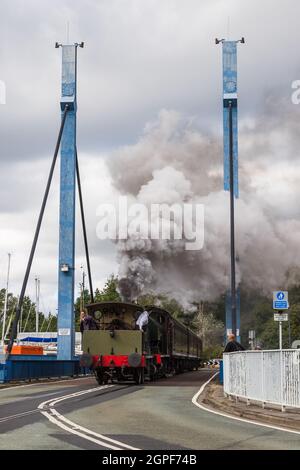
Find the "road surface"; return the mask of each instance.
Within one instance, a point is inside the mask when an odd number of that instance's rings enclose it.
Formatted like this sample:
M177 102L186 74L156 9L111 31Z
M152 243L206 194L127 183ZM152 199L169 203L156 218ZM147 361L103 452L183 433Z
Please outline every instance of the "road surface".
M192 399L201 386L212 376L212 370L203 370L184 374L152 383L147 383L143 386L129 385L98 386L93 377L10 388L0 390L0 449L130 449L175 449L300 449L300 435L285 432L236 421L204 411L193 404Z

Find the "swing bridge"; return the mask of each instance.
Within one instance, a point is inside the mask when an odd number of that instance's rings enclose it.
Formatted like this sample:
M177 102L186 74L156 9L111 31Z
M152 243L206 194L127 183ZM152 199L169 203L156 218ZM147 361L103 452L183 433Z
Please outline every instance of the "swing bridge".
M71 44L55 44L56 49L62 48L62 69L60 111L61 121L53 157L47 181L19 298L7 348L0 356L0 382L12 380L77 374L82 372L79 363L79 357L75 355L74 283L75 265L75 204L76 188L78 191L91 303L94 302L91 270L84 210L76 138L77 104L77 57L79 48L84 48L84 42ZM57 355L14 355L12 349L17 336L24 298L52 181L54 170L60 153L60 182L59 227L57 342ZM235 268L236 262L234 228L234 199L238 197L238 163L237 138L237 44L245 42L243 38L237 41L216 40L216 44L222 43L223 59L223 105L224 159L224 189L230 192L230 205L231 287L226 296L226 333L234 332L239 340L240 332L240 305L239 290L235 280Z
M71 44L62 44L56 43L54 47L62 49L62 65L61 98L60 105L61 121L52 161L44 193L23 282L7 348L0 356L0 382L38 378L77 375L86 371L79 366L79 357L75 355L74 295L75 235L75 203L76 189L78 190L81 218L91 299L93 303L93 289L86 228L76 138L77 102L77 61L78 49L84 47L84 42ZM60 153L60 192L59 215L59 245L58 278L57 355L20 355L12 354L13 345L17 337L23 302L38 240L55 168Z

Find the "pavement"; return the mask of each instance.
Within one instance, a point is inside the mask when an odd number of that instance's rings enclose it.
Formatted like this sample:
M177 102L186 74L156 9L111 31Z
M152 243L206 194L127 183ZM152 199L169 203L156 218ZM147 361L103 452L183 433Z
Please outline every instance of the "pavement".
M282 412L279 406L267 404L263 408L261 403L252 401L248 404L247 404L246 400L238 399L231 397L224 397L223 386L219 384L218 377L216 379L212 380L205 389L201 396L200 403L214 410L234 416L245 419L259 422L264 424L277 426L300 432L300 410L292 408L286 408L284 412Z
M117 384L108 387L98 386L93 377L73 379L66 381L39 383L21 387L6 388L0 389L0 449L71 449L75 450L86 449L164 449L260 449L300 449L300 435L264 427L218 415L199 408L192 403L192 399L201 387L216 372L206 369L202 369L139 386L131 384Z

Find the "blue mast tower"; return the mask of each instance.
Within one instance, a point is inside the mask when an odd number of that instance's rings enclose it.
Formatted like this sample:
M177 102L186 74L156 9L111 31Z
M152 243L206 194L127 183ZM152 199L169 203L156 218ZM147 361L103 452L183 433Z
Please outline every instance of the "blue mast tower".
M72 45L64 45L56 43L56 48L62 47L62 77L61 100L61 112L64 113L66 106L68 106L68 110L62 136L61 145L60 186L59 243L59 263L58 286L58 333L57 360L72 360L74 356L75 333L74 302L75 244L75 205L76 183L76 122L77 104L76 100L77 82L77 51L78 47L83 47L84 43L75 43Z
M226 335L233 332L239 339L240 335L240 304L239 291L236 287L236 263L235 240L235 203L234 199L239 197L238 170L238 112L237 77L237 43L245 43L244 37L239 40L229 41L222 39L215 39L216 44L222 43L223 71L223 139L224 161L224 189L230 192L230 271L231 283L230 290L226 295Z

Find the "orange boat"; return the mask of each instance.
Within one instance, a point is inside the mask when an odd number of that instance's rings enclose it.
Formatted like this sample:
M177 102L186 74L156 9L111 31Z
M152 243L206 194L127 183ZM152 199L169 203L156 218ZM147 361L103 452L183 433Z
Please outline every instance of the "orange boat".
M43 348L38 346L24 345L13 345L12 349L11 354L16 355L43 355Z

